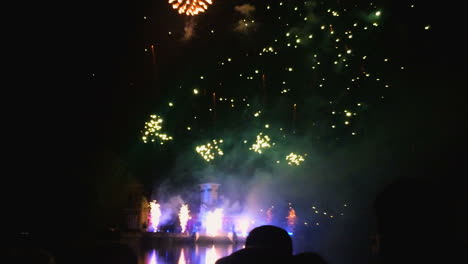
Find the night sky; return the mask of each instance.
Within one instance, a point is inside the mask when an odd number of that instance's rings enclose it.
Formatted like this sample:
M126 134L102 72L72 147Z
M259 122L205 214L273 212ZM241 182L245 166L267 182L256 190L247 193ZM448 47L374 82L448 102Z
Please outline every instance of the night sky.
M8 122L3 128L7 145L4 193L12 233L24 230L40 233L49 231L59 237L60 231L72 227L81 230L92 229L99 193L114 195L120 183L132 177L144 183L148 194L159 184L187 186L206 179L207 172L232 183L236 177L247 182L263 181L260 175L268 174L274 185L289 184L302 194L289 197L303 202L312 197L333 203L360 201L355 210L366 208L369 198L384 184L398 176L414 175L440 180L444 189L453 190L457 188L466 155L464 142L466 49L464 45L461 9L455 1L446 1L436 4L425 1L361 1L317 1L315 8L307 9L303 1L297 1L300 11L294 11L295 1L265 1L215 0L206 12L194 17L180 15L165 1L120 1L64 3L41 12L32 12L16 18L18 29L8 41L15 49L5 51L11 59L4 88L4 114ZM152 113L164 118L164 131L175 138L163 145L142 142L142 131ZM195 152L195 146L224 138L224 156L208 163ZM276 144L274 151L260 155L248 149L259 130L269 135ZM283 158L296 148L298 153L308 154L300 166L289 166ZM234 9L244 4L254 5L255 11L246 15ZM194 34L184 40L184 27L195 21ZM246 28L234 29L242 19L256 20ZM346 39L343 30L353 29L353 38ZM327 12L328 8L341 12L338 18ZM356 76L361 78L354 87L348 81ZM216 117L213 112L213 92L216 92ZM220 99L235 98L235 106ZM347 119L345 110L358 114ZM279 55L270 54L267 47L272 47ZM304 22L303 17L314 18L313 22ZM151 45L156 46L154 58L151 52ZM253 115L258 111L263 111L258 119ZM297 113L293 112L293 103L297 103ZM367 22L370 30L362 30ZM375 19L380 25L371 26ZM353 28L354 20L360 25Z

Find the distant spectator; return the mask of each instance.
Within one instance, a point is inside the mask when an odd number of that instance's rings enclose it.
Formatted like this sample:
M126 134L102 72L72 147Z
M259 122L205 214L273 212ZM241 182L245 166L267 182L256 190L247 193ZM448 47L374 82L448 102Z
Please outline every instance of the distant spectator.
M317 253L313 252L302 252L304 253L299 253L295 255L294 255L293 259L295 264L327 264L327 263L323 258L322 256Z

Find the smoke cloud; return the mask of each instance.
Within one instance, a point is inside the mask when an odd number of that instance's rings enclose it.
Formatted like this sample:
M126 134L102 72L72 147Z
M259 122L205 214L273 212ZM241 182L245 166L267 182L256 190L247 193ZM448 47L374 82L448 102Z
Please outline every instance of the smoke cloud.
M255 10L255 6L248 4L242 4L244 5L235 6L235 11L236 11L247 17L250 17Z
M184 27L184 34L182 38L183 41L187 41L191 39L195 36L195 28L197 24L194 16L190 16L186 21Z
M236 24L234 28L235 33L236 32L243 33L245 34L256 28L258 26L252 18L253 14L255 10L255 6L248 4L242 4L244 5L235 6L234 9L237 12L241 15L241 17Z

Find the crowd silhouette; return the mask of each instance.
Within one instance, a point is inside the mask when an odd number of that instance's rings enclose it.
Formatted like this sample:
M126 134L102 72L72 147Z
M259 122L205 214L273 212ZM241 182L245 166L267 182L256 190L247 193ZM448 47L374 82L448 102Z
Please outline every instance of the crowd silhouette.
M271 225L263 225L252 230L247 237L244 248L218 260L215 264L231 264L244 263L248 264L253 263L301 263L322 264L326 264L325 260L317 253L313 252L304 252L293 256L293 242L287 231L279 227Z

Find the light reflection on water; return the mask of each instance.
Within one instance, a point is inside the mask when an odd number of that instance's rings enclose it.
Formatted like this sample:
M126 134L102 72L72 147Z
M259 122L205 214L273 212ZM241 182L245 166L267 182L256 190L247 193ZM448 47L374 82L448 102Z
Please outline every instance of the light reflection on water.
M170 247L158 248L149 248L144 253L144 264L213 264L220 258L226 256L239 249L242 248L242 245L236 246L231 244L225 245L198 245L182 245Z

